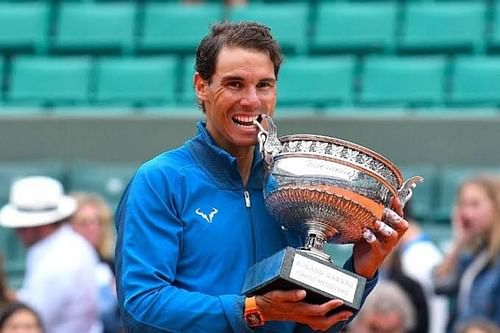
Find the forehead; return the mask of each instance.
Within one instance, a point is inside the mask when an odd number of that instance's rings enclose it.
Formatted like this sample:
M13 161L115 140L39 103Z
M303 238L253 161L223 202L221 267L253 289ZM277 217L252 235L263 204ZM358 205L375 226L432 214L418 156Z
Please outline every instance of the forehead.
M244 77L250 75L256 76L260 78L274 78L274 67L269 55L267 52L258 50L235 47L223 47L217 56L214 76L224 77L225 76L240 76Z

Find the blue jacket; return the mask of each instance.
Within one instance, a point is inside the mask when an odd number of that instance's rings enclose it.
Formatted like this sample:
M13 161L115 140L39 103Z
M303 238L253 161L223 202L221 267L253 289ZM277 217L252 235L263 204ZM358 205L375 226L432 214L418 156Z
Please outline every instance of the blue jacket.
M198 135L179 148L163 153L140 167L125 192L116 213L117 241L116 256L117 290L125 327L128 332L146 333L151 332L223 333L228 332L312 332L309 328L290 322L270 322L258 330L252 330L247 327L242 317L244 297L240 294L247 269L255 263L279 251L288 245L295 247L301 246L301 239L297 234L283 231L267 212L263 197L263 168L261 159L256 152L248 185L244 187L238 171L235 158L217 146L206 130L203 123L198 123ZM376 283L376 278L367 282L365 297ZM348 260L344 267L353 271L352 261Z

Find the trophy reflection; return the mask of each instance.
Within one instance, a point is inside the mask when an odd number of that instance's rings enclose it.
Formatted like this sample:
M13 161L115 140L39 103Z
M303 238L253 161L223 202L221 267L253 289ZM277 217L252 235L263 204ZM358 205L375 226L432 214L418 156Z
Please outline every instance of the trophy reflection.
M289 135L278 138L276 127L271 117L264 115L255 124L259 129L258 137L259 147L266 169L264 180L264 196L267 210L282 227L300 233L305 241L301 248L288 247L251 267L247 273L242 291L246 296L260 295L272 290L306 289L306 302L318 304L334 299L341 299L347 308L359 310L366 282L365 278L335 265L324 249L327 242L339 244L354 243L361 240L363 228L375 229L375 221L382 219L384 208L389 207L393 197L398 197L403 205L412 196L412 189L424 178L416 176L404 181L401 173L396 166L380 154L354 143L326 136L306 134Z

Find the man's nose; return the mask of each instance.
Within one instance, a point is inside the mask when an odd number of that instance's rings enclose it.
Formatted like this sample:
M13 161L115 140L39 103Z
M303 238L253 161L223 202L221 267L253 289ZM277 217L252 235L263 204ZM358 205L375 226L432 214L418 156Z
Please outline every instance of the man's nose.
M256 89L252 87L246 90L245 89L245 94L241 100L241 105L246 106L253 107L259 107L261 102L259 96Z

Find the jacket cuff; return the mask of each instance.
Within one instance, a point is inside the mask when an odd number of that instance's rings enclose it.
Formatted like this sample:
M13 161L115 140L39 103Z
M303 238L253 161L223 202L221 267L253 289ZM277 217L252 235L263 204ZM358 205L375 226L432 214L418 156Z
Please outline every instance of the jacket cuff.
M225 295L219 296L219 297L223 306L225 313L230 325L235 332L250 333L256 332L249 327L248 327L245 321L243 316L244 308L244 302L245 296Z

